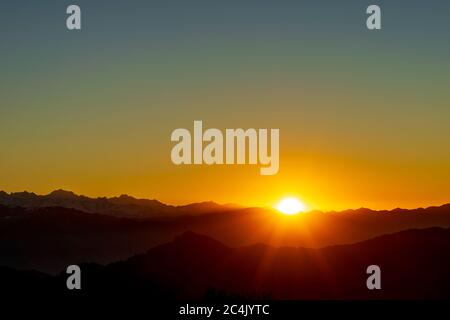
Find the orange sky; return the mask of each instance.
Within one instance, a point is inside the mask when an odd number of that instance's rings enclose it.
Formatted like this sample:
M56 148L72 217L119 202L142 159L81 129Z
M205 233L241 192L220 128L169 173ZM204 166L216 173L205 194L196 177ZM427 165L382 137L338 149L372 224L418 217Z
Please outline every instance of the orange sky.
M144 1L125 16L121 5L108 4L108 19L122 23L105 25L105 11L100 2L89 3L89 27L77 33L69 33L63 28L55 28L61 19L58 7L28 3L28 11L37 14L33 19L14 19L24 8L10 4L1 10L0 36L8 46L2 49L0 89L0 189L10 192L26 190L42 194L61 188L90 196L112 196L125 194L177 204L211 200L218 202L261 206L272 205L285 195L299 196L310 208L326 210L365 207L379 209L401 207L410 208L450 202L450 58L450 45L448 41L448 20L442 7L432 11L440 17L418 25L409 23L422 18L423 8L418 4L405 16L403 7L395 2L385 4L387 30L369 33L364 25L364 11L353 2L328 3L327 11L315 2L293 2L275 8L261 5L257 12L251 4L222 3L219 11L211 4L186 5L180 12L163 3L150 7ZM280 128L280 170L276 176L259 176L259 166L174 166L170 160L171 132L178 127L192 129L194 120L202 120L206 128Z

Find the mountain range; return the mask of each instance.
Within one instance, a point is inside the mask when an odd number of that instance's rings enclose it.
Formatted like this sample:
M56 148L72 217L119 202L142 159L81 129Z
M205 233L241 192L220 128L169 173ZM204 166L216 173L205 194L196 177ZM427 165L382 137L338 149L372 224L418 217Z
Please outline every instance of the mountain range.
M240 299L319 299L323 300L366 299L450 299L450 228L426 228L409 230L382 236L354 244L312 249L293 247L274 247L261 244L232 248L209 237L191 232L185 232L171 241L125 260L103 266L96 264L82 264L82 289L79 293L85 296L144 296L152 301L160 299L203 299L213 301L229 298ZM3 267L0 273L1 290L5 293L18 292L38 292L42 294L74 294L66 289L65 282L67 275L64 271L53 276L34 271L19 271ZM366 268L374 263L381 268L382 290L368 290L366 286Z
M125 259L167 242L183 232L190 231L208 236L228 246L235 247L247 246L259 243L277 247L286 246L313 248L356 243L386 234L412 229L421 229L433 227L450 227L450 205L409 210L399 209L388 211L375 211L367 209L348 210L340 212L312 212L291 216L284 216L270 209L258 208L241 208L234 206L223 206L206 203L181 207L171 207L154 200L140 200L129 197L91 199L65 191L58 191L46 196L38 196L31 194L1 194L0 199L0 265L18 269L29 269L54 274L69 264L88 262L106 264ZM104 210L94 211L97 202L103 202L118 209L112 211ZM83 202L90 204L92 210L87 212L72 207L83 207ZM172 214L160 215L164 207L171 208ZM137 212L146 212L145 215L133 214ZM114 201L123 202L115 206ZM157 205L154 210L151 204Z
M163 216L163 217L190 214L200 214L208 212L214 212L226 210L236 206L230 205L219 205L213 202L205 202L197 203L181 206L174 206L165 204L157 200L139 199L126 195L108 198L106 197L92 198L85 196L76 194L70 191L60 189L52 192L46 195L38 195L34 193L23 191L25 192L7 193L0 190L0 204L9 207L37 208L54 207L61 207L74 209L90 213L105 214L121 217L144 218Z

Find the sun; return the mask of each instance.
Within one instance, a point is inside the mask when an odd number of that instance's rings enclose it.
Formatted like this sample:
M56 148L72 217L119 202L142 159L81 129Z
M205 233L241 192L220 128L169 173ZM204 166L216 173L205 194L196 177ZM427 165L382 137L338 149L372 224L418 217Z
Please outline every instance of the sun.
M307 210L306 205L298 199L294 197L286 197L281 200L275 207L277 210L286 215L294 215Z

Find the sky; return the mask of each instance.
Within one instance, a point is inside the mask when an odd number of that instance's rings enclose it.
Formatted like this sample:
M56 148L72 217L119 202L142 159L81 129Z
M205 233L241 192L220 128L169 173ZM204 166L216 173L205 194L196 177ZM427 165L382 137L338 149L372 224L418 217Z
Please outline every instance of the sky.
M9 0L0 2L0 189L8 192L29 191L42 194L61 188L90 196L112 196L125 194L177 204L211 200L217 202L261 206L271 205L284 196L299 196L311 209L330 210L364 207L378 209L409 208L450 203L450 1L293 1L210 1L44 1ZM280 170L276 176L260 176L258 166L175 166L171 161L171 132L178 127L192 129L194 120L202 120L204 128L280 128ZM368 31L365 22L367 5L379 4L382 11L382 31ZM66 6L78 3L82 12L82 31L66 30Z

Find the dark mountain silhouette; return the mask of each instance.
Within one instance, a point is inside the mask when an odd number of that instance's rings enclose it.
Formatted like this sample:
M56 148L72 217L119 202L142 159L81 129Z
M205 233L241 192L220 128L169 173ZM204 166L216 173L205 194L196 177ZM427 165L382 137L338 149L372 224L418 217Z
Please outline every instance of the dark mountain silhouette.
M0 265L23 269L33 269L51 273L55 273L71 263L94 262L104 264L124 259L158 245L169 241L176 235L188 230L210 236L227 245L236 247L259 243L264 243L274 246L296 246L318 248L331 245L355 243L388 233L393 233L412 228L450 227L450 205L425 209L385 211L377 212L364 209L337 213L327 213L313 212L293 217L287 217L268 210L256 208L240 209L211 213L142 219L126 218L82 212L77 210L57 207L32 209L0 206Z
M61 207L79 210L90 213L104 214L121 217L144 218L163 216L172 216L188 214L198 214L227 210L232 206L226 205L222 206L212 202L206 202L198 203L182 206L173 206L164 204L156 200L141 199L137 199L127 195L109 198L104 197L98 198L91 198L76 194L70 191L60 190L56 190L47 195L39 195L28 192L9 193L4 192L0 192L0 205L11 207L38 208L53 207Z
M105 266L90 264L82 264L82 295L96 294L120 296L144 293L152 298L201 299L214 299L225 296L233 297L283 299L435 299L450 298L450 229L438 228L430 228L419 230L409 230L376 238L355 244L313 249L286 247L274 247L261 244L232 248L203 235L187 232L177 237L171 242L156 247L143 254ZM0 274L5 284L0 289L8 292L12 290L31 291L36 288L52 293L69 293L65 288L66 273L51 277L36 273L9 270ZM381 267L382 290L368 290L366 286L366 268L373 263ZM10 279L22 279L19 286Z

